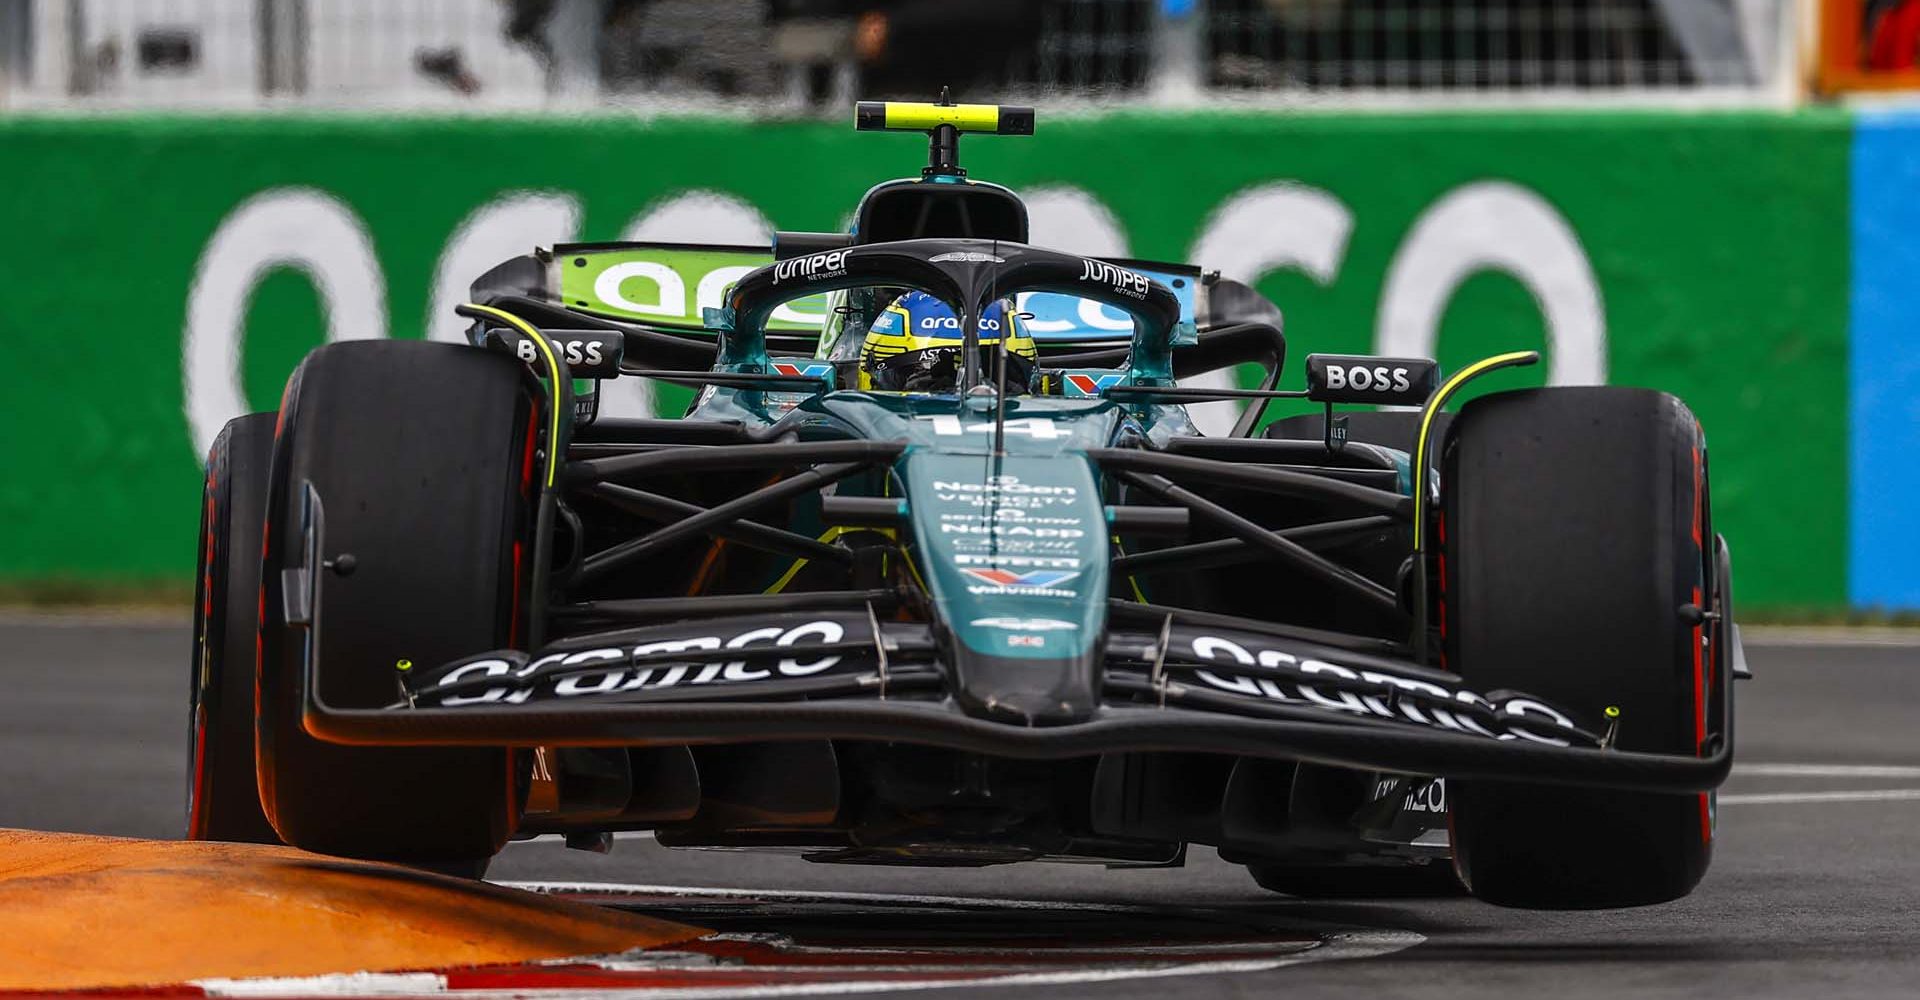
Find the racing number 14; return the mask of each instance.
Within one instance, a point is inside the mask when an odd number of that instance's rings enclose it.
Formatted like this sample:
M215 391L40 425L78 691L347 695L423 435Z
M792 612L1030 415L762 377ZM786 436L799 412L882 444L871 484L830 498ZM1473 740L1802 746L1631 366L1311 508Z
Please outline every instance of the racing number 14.
M1059 427L1053 419L1035 417L1014 419L1005 421L1005 432L1009 434L1023 434L1039 440L1052 440L1067 436L1067 432ZM969 432L992 434L995 425L991 422L963 423L957 415L944 414L920 418L932 421L936 436L959 436Z

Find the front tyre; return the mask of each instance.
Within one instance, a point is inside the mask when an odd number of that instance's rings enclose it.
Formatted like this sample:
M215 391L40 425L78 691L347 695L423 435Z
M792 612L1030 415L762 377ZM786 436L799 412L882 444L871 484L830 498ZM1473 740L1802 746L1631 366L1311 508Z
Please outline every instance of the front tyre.
M1518 689L1565 708L1597 731L1607 706L1620 708L1619 749L1695 757L1707 749L1709 697L1727 682L1721 656L1704 641L1698 612L1716 601L1703 435L1692 413L1674 396L1649 390L1609 387L1566 387L1494 394L1466 404L1453 424L1444 454L1440 615L1447 666L1478 690ZM1475 896L1498 905L1566 909L1621 907L1665 902L1690 893L1709 865L1714 830L1707 794L1658 794L1464 780L1448 782L1452 841L1458 872Z
M328 703L349 708L380 708L396 701L399 661L431 666L519 641L535 448L534 408L520 364L476 348L427 342L366 340L327 344L311 353L289 382L274 460L273 520L267 530L266 566L283 567L299 561L301 491L311 483L325 504L327 556L353 555L353 571L326 575L318 607L321 693ZM259 762L261 798L274 827L290 845L321 853L460 871L472 871L506 842L518 814L508 749L346 747L316 740L302 726L301 637L276 621L262 625ZM281 607L279 572L266 577L265 607Z

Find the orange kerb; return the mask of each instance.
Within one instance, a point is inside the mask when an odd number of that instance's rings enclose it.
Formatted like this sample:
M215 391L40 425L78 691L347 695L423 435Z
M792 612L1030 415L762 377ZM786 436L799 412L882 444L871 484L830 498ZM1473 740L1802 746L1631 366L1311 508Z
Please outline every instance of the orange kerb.
M166 842L0 829L0 991L173 984L209 977L291 976L341 972L429 969L612 953L684 942L709 933L700 928L388 865L327 858L284 847L198 842Z

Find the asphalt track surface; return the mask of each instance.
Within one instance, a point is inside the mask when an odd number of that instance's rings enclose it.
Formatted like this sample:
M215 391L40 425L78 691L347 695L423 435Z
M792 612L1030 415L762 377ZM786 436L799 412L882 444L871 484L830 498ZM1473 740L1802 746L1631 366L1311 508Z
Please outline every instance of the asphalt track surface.
M1505 911L1468 900L1307 902L1265 893L1239 868L1196 850L1185 869L1125 872L1083 866L1034 865L968 870L820 866L785 856L669 851L644 838L622 839L609 856L573 851L546 840L513 845L495 862L490 878L969 897L965 923L928 923L924 936L1033 923L1031 902L1144 905L1162 914L1229 913L1255 924L1332 932L1361 929L1400 943L1373 957L1206 975L1029 986L1023 992L1053 996L1151 997L1277 994L1288 989L1307 996L1448 997L1551 994L1556 997L1752 996L1913 996L1920 982L1920 647L1909 642L1790 638L1748 642L1755 679L1739 689L1737 775L1722 791L1719 842L1713 869L1693 897L1664 906L1596 914ZM0 616L0 826L166 838L182 829L187 632L183 624ZM854 935L914 932L912 911L878 919L857 905L798 898L731 918L713 913L713 896L680 902L670 893L645 904L650 912L759 932ZM1048 928L1059 937L1113 932L1064 921ZM960 988L942 995L984 995L985 990ZM1152 910L1125 918L1152 924Z

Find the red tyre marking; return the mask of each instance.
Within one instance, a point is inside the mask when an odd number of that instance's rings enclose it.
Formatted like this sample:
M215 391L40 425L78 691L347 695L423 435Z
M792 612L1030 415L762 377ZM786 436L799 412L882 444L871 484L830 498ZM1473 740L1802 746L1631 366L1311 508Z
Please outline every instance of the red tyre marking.
M521 490L525 493L532 481L533 459L535 451L535 443L538 437L537 408L530 408L527 433L524 447L521 478Z
M521 630L521 599L522 585L523 539L516 537L513 546L512 587L508 647L517 648ZM535 449L534 445L538 434L538 410L530 407L527 432L523 452L519 488L523 500L529 500L532 481Z
M206 712L205 705L196 705L194 723L193 770L192 798L189 815L187 840L208 839L206 834L207 810L206 804L207 792L206 745Z
M516 536L512 544L511 591L508 648L519 648L522 631L522 610L524 539ZM532 495L535 443L539 432L537 407L530 407L519 481L519 490L523 501L532 501ZM506 777L504 803L506 827L510 834L516 830L520 819L519 772L514 751L510 749L505 754Z
M254 638L253 679L253 707L254 753L256 784L264 816L273 826L274 812L272 796L266 793L270 790L271 774L262 755L259 734L263 710L262 681L265 668L264 633L266 625L266 594L267 568L270 564L267 557L273 530L271 490L269 490L268 510L264 513L262 531L261 580L257 591L257 599ZM275 441L278 449L279 435L277 426ZM284 417L285 409L284 402L281 412Z
M1693 688L1696 756L1706 741L1706 677L1703 642L1703 623L1695 625L1691 631L1691 645L1693 665ZM1697 439L1692 449L1693 493L1692 537L1703 566L1705 559L1705 543L1703 537L1703 482L1700 450ZM1702 842L1711 843L1714 834L1709 793L1703 792L1698 795ZM1692 604L1704 611L1702 587L1697 584L1692 591Z
M201 645L197 651L193 683L198 689L207 659L211 654L213 611L213 568L217 552L215 544L217 529L215 499L218 481L210 454L205 490L204 518L206 526L201 582ZM205 691L196 697L193 737L193 773L187 835L189 839L204 839L207 809L205 804L208 778L205 763Z
M511 602L508 646L513 649L518 647L521 629L520 617L521 609L521 588L523 553L523 543L516 538L512 547L512 565L513 591Z

